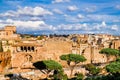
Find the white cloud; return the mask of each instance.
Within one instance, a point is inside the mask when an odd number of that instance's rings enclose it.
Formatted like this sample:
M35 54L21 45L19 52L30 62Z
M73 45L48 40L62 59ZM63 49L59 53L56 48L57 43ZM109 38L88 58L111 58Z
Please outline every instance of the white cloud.
M5 12L6 13L2 13L1 12L0 17L18 17L18 13L17 13L14 11L10 11L12 10Z
M31 7L29 7L19 8L17 12L20 14L33 15L37 16L42 15L52 15L53 13L41 7L37 6L33 8Z
M115 8L119 10L120 10L120 5L116 5Z
M94 23L88 26L91 26L91 31L92 29L95 30L99 30L106 29L108 25L107 25L105 21L100 22L102 23Z
M69 15L64 14L66 15L64 15L66 21L69 22L73 22L71 23L75 22L79 22L79 19L73 16Z
M63 14L63 12L61 10L57 9L53 9L54 12L59 14Z
M84 17L82 14L78 14L77 16L79 19L83 19Z
M66 22L73 22L71 23L76 22L95 22L93 23L99 22L103 22L103 26L106 25L104 23L116 23L120 22L120 16L118 15L106 15L92 14L85 15L81 14L77 14L77 16L71 15L64 14L66 15L64 15Z
M102 27L106 27L106 22L104 20L101 25Z
M110 28L113 30L118 31L118 26L116 25L114 25Z
M53 25L48 25L43 21L26 21L16 20L8 19L0 22L1 27L4 27L6 25L13 25L18 26L16 27L20 30L29 30L27 31L31 30L30 31L34 30L32 31L37 30L54 30L57 29L52 26ZM6 24L5 25L5 23L6 23Z
M94 33L99 33L103 32L105 33L109 31L110 32L114 30L114 31L118 32L119 27L117 26L119 25L109 25L104 22L106 21L104 21L100 23L84 23L68 24L63 24L57 25L55 26L46 24L44 21L29 21L31 20L26 21L16 20L9 19L5 20L0 20L0 27L3 27L7 25L13 25L17 26L18 31L22 32L21 31L25 32L28 31L32 31L47 30L57 32L59 33L59 31L63 31L65 34L64 30L65 31L68 33L72 32L72 33L76 32L77 33L89 33L87 32Z
M61 24L56 27L56 30L62 30L60 31L64 30L68 31L66 30L71 31L85 31L87 34L87 31L94 32L99 32L104 31L102 32L109 30L117 30L118 28L118 27L113 25L112 28L109 24L108 26L104 21L100 23L91 23L93 24L89 23L83 23L69 24Z
M78 9L77 6L73 5L75 6L68 6L67 10L68 9L70 11L76 11Z
M90 14L88 15L86 15L86 19L89 19L90 22L90 20L93 21L100 21L111 22L115 22L117 19L117 22L120 18L118 16L114 15L105 15L93 14L92 15Z
M55 0L51 3L58 3L65 2L69 2L71 0Z
M84 8L83 12L84 11L89 12L95 12L97 7L95 6L91 6Z
M113 22L120 22L120 19L113 19Z
M23 7L19 7L17 11L8 11L5 13L1 13L0 16L4 16L17 17L21 15L25 15L28 16L26 15L37 16L49 15L53 15L53 13L43 8L38 6L34 7L30 7L26 6L26 7L21 8Z
M88 25L85 23L81 24L62 24L57 26L57 29L60 30L73 30L71 31L77 30L75 31L80 30L89 30Z
M33 21L37 21L40 20L38 21L43 20L39 17L31 17L30 20Z

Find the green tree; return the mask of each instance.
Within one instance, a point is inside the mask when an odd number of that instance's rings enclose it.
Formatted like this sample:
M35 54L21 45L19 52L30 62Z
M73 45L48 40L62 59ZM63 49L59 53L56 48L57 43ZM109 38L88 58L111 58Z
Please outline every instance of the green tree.
M107 58L107 63L108 63L110 55L115 55L116 57L117 58L118 58L120 53L119 54L119 50L109 48L105 48L103 49L98 53L105 54L106 54Z
M57 62L53 60L42 60L44 61L40 61L33 63L33 66L41 71L42 73L47 75L46 79L47 78L48 78L50 72L53 70L55 71L55 70L59 73L63 72L62 71L62 67L61 64L60 64Z
M120 57L116 59L116 62L120 62Z
M120 57L116 59L117 60L109 64L105 67L107 71L109 74L110 75L111 75L113 79L111 80L120 80Z
M120 62L118 60L117 62L113 62L106 66L106 68L107 72L108 72L114 75L120 75Z
M78 63L86 61L85 57L81 55L77 54L68 54L66 55L62 55L61 54L60 59L63 60L67 61L67 63L71 70L70 76L72 76L73 71L75 67ZM71 65L71 62L74 62L74 65Z
M0 52L3 52L2 41L0 41Z
M90 72L88 73L94 76L98 74L99 72L100 74L101 69L100 68L95 66L92 64L89 64L85 65L86 70L88 70Z
M87 78L84 80L120 80L120 58L117 59L117 60L107 65L105 68L108 73L107 75L97 75L85 77ZM90 66L87 67L90 68Z
M75 76L76 76L76 80L83 80L84 76L82 73L76 73Z

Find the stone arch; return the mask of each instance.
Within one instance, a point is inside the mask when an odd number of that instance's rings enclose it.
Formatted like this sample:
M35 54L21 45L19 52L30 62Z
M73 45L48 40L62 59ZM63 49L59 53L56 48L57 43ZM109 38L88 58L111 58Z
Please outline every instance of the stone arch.
M24 49L27 53L27 47L25 45Z
M24 49L22 45L20 48L21 48L21 51L25 50Z
M32 48L28 47L28 51L31 51L31 49Z
M26 54L25 57L26 62L31 62L33 58L30 54Z
M31 49L33 51L36 49L32 46Z

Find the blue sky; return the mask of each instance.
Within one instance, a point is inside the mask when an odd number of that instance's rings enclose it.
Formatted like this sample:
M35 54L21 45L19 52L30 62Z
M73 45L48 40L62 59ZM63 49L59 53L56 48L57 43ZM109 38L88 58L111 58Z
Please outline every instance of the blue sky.
M51 34L49 33L55 34L53 33L60 34L73 34L78 33L76 34L93 33L104 33L109 34L120 35L120 0L0 0L0 27L2 28L7 25L13 25L17 26L17 31L20 33L40 34Z

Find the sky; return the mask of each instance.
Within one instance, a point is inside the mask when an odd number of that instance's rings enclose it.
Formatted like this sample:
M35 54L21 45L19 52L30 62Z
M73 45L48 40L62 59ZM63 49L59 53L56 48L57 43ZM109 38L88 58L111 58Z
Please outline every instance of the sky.
M95 34L93 33L99 34L103 34L103 33L107 34L120 35L120 0L0 0L0 28L2 28L7 25L13 25L17 27L17 31L18 33L29 34L87 34Z

